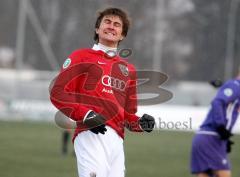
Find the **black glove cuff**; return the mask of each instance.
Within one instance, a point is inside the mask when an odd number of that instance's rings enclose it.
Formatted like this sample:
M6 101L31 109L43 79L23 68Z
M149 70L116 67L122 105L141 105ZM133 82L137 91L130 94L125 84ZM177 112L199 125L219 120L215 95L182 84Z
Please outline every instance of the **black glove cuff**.
M105 117L101 116L101 115L94 112L95 111L90 111L92 112L89 112L83 121L84 124L88 126L87 127L91 128L99 126L104 124L105 122Z

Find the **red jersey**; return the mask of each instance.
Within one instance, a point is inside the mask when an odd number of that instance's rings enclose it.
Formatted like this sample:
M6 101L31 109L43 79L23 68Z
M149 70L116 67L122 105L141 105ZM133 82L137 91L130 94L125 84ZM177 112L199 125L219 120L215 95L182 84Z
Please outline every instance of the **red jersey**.
M128 63L118 56L110 57L107 54L100 50L96 51L92 49L82 49L80 50L74 51L64 63L61 71L55 80L50 93L50 98L53 104L67 116L76 121L79 122L74 134L73 141L78 133L87 129L82 122L85 115L91 110L104 116L107 120L105 124L111 127L124 139L124 126L128 128L132 131L142 131L138 123L139 117L134 114L137 112L136 85L136 72L134 66Z

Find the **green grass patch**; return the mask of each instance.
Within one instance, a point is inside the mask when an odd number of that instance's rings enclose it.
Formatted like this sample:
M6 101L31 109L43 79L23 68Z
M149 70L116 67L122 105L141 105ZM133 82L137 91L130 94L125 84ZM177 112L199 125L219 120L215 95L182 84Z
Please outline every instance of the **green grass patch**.
M70 151L68 156L61 156L61 134L62 130L52 123L26 122L8 122L0 121L0 177L7 177L77 177L76 159L72 154L73 148L71 142L69 147ZM151 134L143 133L127 133L125 140L126 172L126 177L154 177L158 176L167 177L174 177L179 176L190 177L189 170L189 156L191 145L191 140L194 133L165 131L157 131ZM230 155L233 168L233 177L237 177L240 173L240 135L234 137L235 144L233 147L233 151Z

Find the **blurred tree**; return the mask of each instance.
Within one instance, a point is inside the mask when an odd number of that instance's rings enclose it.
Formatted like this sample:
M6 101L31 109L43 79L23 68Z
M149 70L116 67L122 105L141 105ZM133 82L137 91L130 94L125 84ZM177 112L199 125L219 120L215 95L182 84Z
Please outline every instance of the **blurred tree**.
M39 0L41 1L28 0L31 4L41 28L40 31L46 36L49 43L48 50L52 52L60 66L68 55L75 49L85 47L91 47L93 43L94 25L96 17L96 10L104 8L108 6L114 6L121 7L127 10L132 18L133 25L129 32L128 37L121 43L120 48L131 48L134 52L128 59L140 69L152 69L158 67L161 71L166 73L174 80L194 80L205 81L210 78L223 78L226 55L227 32L229 20L230 3L235 0L224 1L226 0L155 0L151 1L139 0L124 0L120 1L114 0L71 0L67 1L63 0ZM32 68L42 70L56 70L59 68L53 68L47 59L46 48L43 49L41 38L28 13L25 36L24 54L23 58L24 68ZM6 46L15 51L16 46L16 34L19 4L22 0L17 1L13 0L1 0L0 5L0 46ZM235 73L240 63L240 20L236 17L233 62ZM240 7L236 12L236 16L240 16ZM156 54L160 56L158 62ZM155 66L156 62L159 66Z
M193 32L192 39L194 42L194 50L193 57L191 61L191 69L189 73L189 80L207 80L210 78L224 78L224 67L226 54L227 34L228 22L228 18L230 7L231 1L217 0L196 0L192 2L194 2L196 9L192 16L192 22ZM238 19L236 34L239 36L239 29L240 24ZM233 61L237 64L239 54L234 57ZM239 37L234 41L237 44L239 40Z

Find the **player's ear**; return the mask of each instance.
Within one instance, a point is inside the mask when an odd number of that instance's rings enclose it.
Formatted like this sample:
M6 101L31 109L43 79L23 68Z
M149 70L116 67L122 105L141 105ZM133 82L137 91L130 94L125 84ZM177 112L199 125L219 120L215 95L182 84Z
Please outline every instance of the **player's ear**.
M99 34L99 28L95 28L96 35L97 34Z

